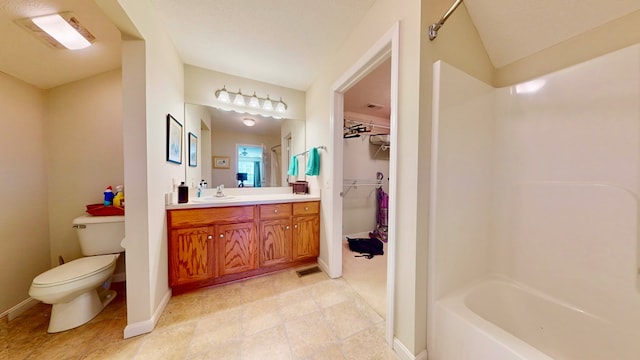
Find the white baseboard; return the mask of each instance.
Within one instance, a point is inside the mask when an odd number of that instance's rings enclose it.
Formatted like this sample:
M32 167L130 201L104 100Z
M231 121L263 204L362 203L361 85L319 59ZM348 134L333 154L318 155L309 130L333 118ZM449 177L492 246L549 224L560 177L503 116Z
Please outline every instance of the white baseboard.
M426 350L421 351L418 355L414 355L398 338L394 338L393 351L403 360L427 360L428 358Z
M331 277L331 273L330 273L328 264L320 258L318 258L317 261L318 265L325 273Z
M29 298L16 305L4 312L0 314L0 318L7 316L9 322L11 321L40 302L40 301L36 300L32 298Z
M167 305L172 295L171 289L169 289L156 309L154 313L150 319L135 323L127 325L124 330L124 337L125 339L148 333L152 332L159 319Z
M369 231L367 231L363 232L355 233L343 235L343 239L348 237L349 238L369 238Z

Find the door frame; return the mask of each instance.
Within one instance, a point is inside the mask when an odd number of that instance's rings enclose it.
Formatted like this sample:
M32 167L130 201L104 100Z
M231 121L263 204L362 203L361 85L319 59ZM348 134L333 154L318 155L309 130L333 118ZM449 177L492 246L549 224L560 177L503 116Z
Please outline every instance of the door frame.
M344 108L344 93L387 59L391 58L390 105L390 141L393 145L398 144L398 100L399 58L399 22L396 22L376 43L337 80L331 88L331 142L333 170L330 213L333 215L329 222L330 226L329 237L329 274L333 279L342 276L342 226L343 204L341 194L343 186L343 130ZM394 305L395 283L396 245L397 159L397 150L392 145L389 156L389 207L387 261L386 325L386 339L389 347L393 347L394 333Z

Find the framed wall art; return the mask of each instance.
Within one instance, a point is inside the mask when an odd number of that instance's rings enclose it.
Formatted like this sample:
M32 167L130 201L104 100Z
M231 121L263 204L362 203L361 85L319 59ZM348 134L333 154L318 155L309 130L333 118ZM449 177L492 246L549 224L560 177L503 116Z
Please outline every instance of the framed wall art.
M170 114L167 114L167 161L178 164L182 164L182 141L183 137L182 132L182 124Z
M188 163L190 167L196 167L197 165L197 152L198 140L197 136L193 133L189 132L188 142L189 156L189 161Z
M227 156L213 156L212 159L213 168L218 169L228 169L230 168L230 164L229 157Z

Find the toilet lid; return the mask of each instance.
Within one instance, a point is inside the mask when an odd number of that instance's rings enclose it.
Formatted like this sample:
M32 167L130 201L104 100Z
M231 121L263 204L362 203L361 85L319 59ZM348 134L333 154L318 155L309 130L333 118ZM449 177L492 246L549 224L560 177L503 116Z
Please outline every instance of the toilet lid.
M112 266L119 255L109 254L108 255L104 255L85 257L77 259L51 269L37 276L33 281L33 285L40 286L58 285L77 280L91 276Z

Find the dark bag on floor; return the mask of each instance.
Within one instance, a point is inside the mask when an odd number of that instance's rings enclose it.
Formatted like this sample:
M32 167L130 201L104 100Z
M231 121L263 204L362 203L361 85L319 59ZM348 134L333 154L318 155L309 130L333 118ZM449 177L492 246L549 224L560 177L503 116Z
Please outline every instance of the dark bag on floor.
M370 259L376 255L384 255L383 247L383 243L379 239L373 238L347 238L350 251L361 253L364 256Z

